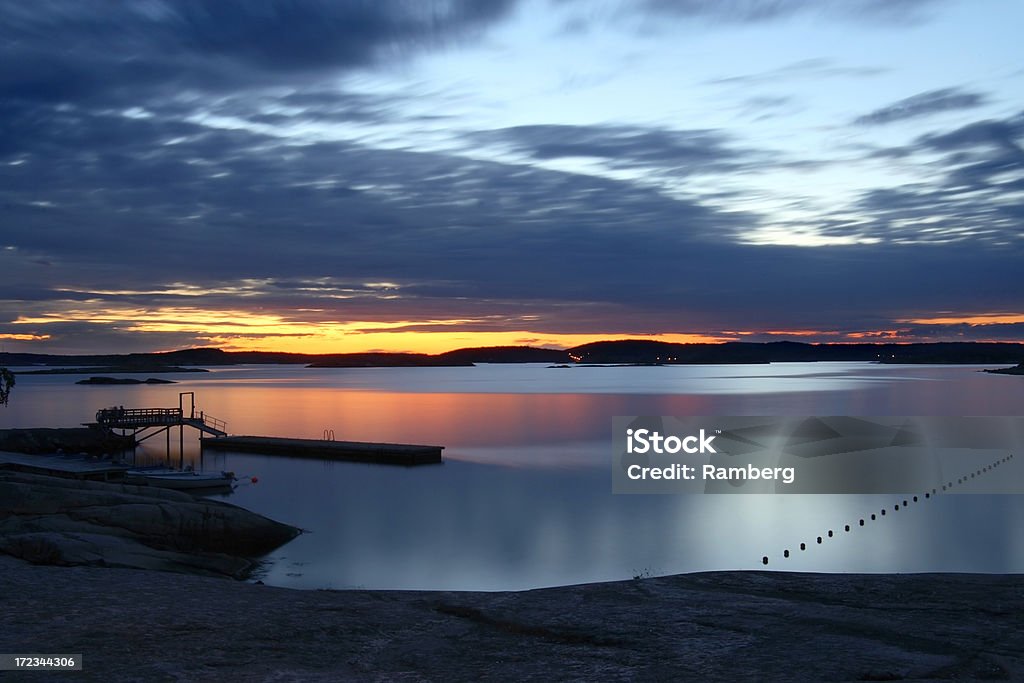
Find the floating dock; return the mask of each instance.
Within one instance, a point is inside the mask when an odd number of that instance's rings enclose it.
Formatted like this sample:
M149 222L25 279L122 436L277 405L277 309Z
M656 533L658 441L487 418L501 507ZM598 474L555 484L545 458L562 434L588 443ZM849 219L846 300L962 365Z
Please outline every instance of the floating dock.
M121 480L130 466L83 456L71 455L35 455L7 452L0 452L0 470L10 470L68 478L96 480Z
M442 446L358 442L257 436L225 436L213 438L203 438L201 442L204 449L224 450L337 460L408 466L442 463Z

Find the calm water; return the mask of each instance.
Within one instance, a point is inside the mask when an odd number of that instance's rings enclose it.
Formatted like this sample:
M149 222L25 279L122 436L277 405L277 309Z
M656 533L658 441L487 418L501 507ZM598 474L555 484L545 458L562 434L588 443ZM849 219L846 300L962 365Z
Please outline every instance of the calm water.
M303 588L514 589L714 569L760 569L762 555L770 556L770 568L807 571L949 571L1024 572L1024 496L942 495L858 528L856 520L898 502L894 496L611 495L611 417L615 415L1024 415L1024 378L979 373L975 366L888 366L858 363L803 363L752 366L623 367L551 369L542 364L480 366L473 368L310 369L294 366L241 366L167 377L180 383L161 386L75 386L76 376L19 376L9 407L0 410L0 427L71 426L91 420L101 406L175 407L181 391L195 391L198 408L227 422L230 433L322 438L328 428L338 439L445 444L445 465L409 469L230 453L205 456L202 466L259 477L259 484L239 486L226 500L310 531L270 556L262 577L266 583ZM139 451L143 459L163 459L165 443L159 436ZM186 432L185 460L199 464L198 440ZM838 537L817 546L815 537L835 528Z

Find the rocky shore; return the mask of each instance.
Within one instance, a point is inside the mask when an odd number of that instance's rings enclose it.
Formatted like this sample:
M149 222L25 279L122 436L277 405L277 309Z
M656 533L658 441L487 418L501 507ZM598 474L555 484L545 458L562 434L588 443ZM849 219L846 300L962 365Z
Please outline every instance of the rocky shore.
M3 680L172 681L725 680L729 681L1020 680L1024 677L1024 575L861 575L752 572L716 572L505 593L369 591L299 591L223 579L247 574L255 557L291 539L298 530L233 506L160 489L0 472L0 653L82 654L84 671L72 673L3 673Z
M357 591L300 591L186 575L123 569L35 567L0 554L0 653L82 653L83 672L59 675L59 680L108 681L213 681L716 680L739 681L1020 680L1024 673L1024 578L1017 576L960 575L834 575L756 572L707 573L509 593ZM12 680L44 680L35 674L6 674Z
M243 578L257 565L255 559L294 538L300 530L233 505L194 497L186 493L147 487L0 471L0 552L35 564L139 568Z

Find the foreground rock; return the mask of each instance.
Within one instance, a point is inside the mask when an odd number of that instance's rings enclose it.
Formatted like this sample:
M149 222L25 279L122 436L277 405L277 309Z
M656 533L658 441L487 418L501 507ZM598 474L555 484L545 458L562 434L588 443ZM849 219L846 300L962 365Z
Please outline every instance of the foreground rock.
M31 567L0 556L0 652L83 653L85 670L68 680L110 681L563 680L722 680L734 681L941 680L1019 680L1024 673L1024 578L1017 576L949 575L834 575L752 572L708 573L511 593L472 593L299 591L198 577L132 570Z
M93 455L98 455L121 452L132 448L135 440L130 436L120 436L102 428L80 427L82 428L42 428L8 429L0 430L0 451L34 454L71 453L87 453Z
M129 567L243 577L256 565L253 559L293 539L300 531L230 504L193 497L185 493L130 485L82 481L10 472L0 472L0 552L38 564Z

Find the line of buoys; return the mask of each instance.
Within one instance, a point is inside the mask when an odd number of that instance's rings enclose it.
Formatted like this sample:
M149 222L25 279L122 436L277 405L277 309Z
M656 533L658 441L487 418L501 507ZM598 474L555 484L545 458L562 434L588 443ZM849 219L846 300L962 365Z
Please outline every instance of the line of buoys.
M966 483L970 479L985 472L989 471L1003 463L1007 462L1015 456L1011 453L1003 458L977 470L969 476L964 476L957 479L958 484ZM904 499L893 505L893 511L899 511L901 503L905 509L909 506L908 500ZM924 499L930 499L932 495L937 494L937 488L932 488L930 492L924 492ZM941 486L941 491L946 491L954 486L951 480ZM766 566L769 564L769 557L765 554L762 558L762 564ZM786 548L783 552L783 558L790 558L790 550ZM914 495L910 500L915 504L921 500L918 495ZM834 532L830 528L827 532L827 538L834 538ZM861 527L865 526L865 518L860 518L857 523ZM802 542L798 545L801 551L806 550L806 543ZM816 541L820 546L823 542L823 536L817 536ZM851 525L847 524L843 526L846 532L851 532ZM871 522L876 520L876 514L872 513L870 517ZM880 512L881 516L886 516L886 509L882 508Z

